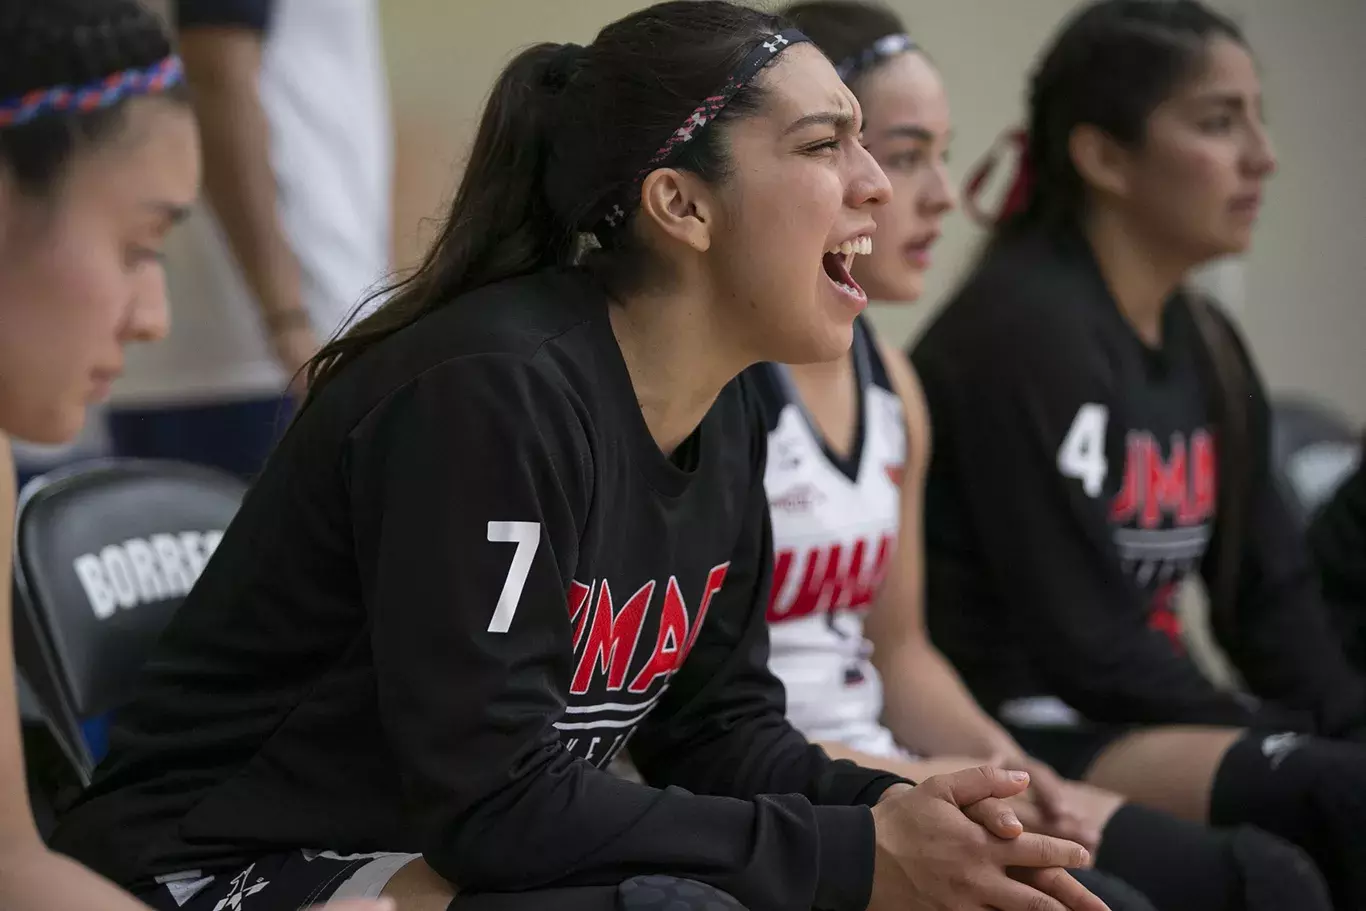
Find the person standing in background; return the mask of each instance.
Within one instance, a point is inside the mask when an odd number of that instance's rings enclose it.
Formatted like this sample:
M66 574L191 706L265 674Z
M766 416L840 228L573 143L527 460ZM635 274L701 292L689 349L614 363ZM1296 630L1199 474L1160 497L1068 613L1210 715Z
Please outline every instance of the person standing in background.
M174 325L165 344L130 350L125 378L115 387L109 427L113 451L120 456L174 458L212 465L249 478L261 468L304 381L300 368L343 323L368 290L380 282L389 267L392 157L387 92L376 4L371 0L175 0L171 4L203 140L206 199L166 247L167 275Z

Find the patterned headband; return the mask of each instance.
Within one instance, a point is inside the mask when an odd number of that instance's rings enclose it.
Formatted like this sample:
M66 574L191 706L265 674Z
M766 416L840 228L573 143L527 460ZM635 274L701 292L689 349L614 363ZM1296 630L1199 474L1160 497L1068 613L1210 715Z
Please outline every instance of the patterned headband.
M73 110L84 113L111 106L126 97L162 92L183 80L183 67L179 56L171 55L148 67L123 70L81 87L62 86L34 90L16 98L0 101L0 128L22 125L44 114Z
M797 29L787 29L762 41L749 53L729 76L721 89L704 100L637 173L629 186L618 200L609 204L606 213L599 219L593 233L604 236L625 223L637 204L641 184L650 172L660 167L718 116L740 90L752 83L759 73L781 53L788 48L812 40Z
M879 39L859 53L850 56L836 64L836 69L842 80L847 83L883 59L905 52L918 49L916 42L907 34L890 34Z

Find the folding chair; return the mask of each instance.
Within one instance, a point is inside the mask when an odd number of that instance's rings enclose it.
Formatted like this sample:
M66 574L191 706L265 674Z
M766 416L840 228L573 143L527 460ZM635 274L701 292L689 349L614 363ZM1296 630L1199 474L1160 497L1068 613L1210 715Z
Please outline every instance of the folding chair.
M111 459L84 463L35 478L22 491L16 520L14 633L17 665L47 717L53 735L85 787L95 764L80 725L128 700L135 678L150 651L203 568L239 506L246 487L239 479L209 468L169 461Z

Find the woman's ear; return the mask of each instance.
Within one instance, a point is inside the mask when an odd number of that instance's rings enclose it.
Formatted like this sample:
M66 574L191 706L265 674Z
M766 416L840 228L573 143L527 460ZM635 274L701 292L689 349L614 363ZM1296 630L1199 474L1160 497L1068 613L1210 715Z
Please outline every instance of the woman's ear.
M1122 197L1127 195L1130 187L1129 172L1130 152L1102 130L1090 124L1081 124L1074 128L1069 137L1068 144L1069 154L1078 173L1087 185L1100 192L1111 196Z
M685 244L696 252L705 252L712 244L712 233L716 228L719 209L709 187L701 179L690 173L669 168L652 171L646 178L641 187L640 214L666 236Z

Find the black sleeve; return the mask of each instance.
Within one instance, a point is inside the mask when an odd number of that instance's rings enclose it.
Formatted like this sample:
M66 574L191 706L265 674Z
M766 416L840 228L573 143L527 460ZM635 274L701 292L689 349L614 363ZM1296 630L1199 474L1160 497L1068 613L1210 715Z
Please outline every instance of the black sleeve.
M178 30L200 27L235 27L261 32L268 30L275 0L175 0L176 21Z
M766 440L758 410L752 415L754 463L744 529L727 572L726 584L713 603L698 639L655 711L631 740L631 756L647 781L680 786L696 792L750 798L762 794L801 794L817 805L873 805L889 786L906 779L830 758L786 721L784 686L769 669L768 627L764 615L771 578L773 551L769 507L762 479ZM838 836L832 831L821 831L820 871L809 871L823 882L871 883L873 849L871 820ZM846 903L840 895L817 893L817 908Z
M954 498L963 503L976 536L985 573L1012 616L1035 669L1058 696L1093 720L1126 723L1203 723L1241 725L1249 721L1249 711L1231 694L1220 692L1147 621L1147 609L1123 571L1106 522L1110 498L1123 472L1123 428L1118 425L1110 370L1096 341L1057 311L1052 301L1017 299L1010 288L998 288L1003 300L948 347L938 351L931 333L913 353L935 425L935 459L952 459L951 474L962 479Z
M1366 446L1362 447L1356 471L1343 483L1315 517L1309 530L1308 539L1314 561L1320 571L1325 595L1333 600L1352 605L1359 605L1366 611Z
M678 788L656 789L620 779L564 752L554 723L562 718L574 663L566 594L577 562L577 542L593 498L594 474L586 409L570 391L512 356L489 355L449 362L395 393L362 423L352 436L350 470L362 589L373 623L372 642L379 708L425 858L436 871L466 891L526 890L553 885L609 884L644 871L676 874L715 884L755 911L813 906L863 911L871 881L834 866L871 838L869 813L861 807L815 807L802 795L755 797L696 796Z
M1343 647L1336 639L1318 589L1301 530L1288 511L1269 469L1269 406L1254 365L1232 325L1225 326L1237 343L1250 383L1250 426L1254 429L1252 487L1241 557L1236 615L1228 623L1215 616L1214 632L1253 694L1283 706L1312 714L1319 732L1336 735L1366 722L1366 681L1349 666ZM1220 544L1218 528L1201 570L1207 581L1218 579Z
M772 556L768 506L760 477L752 510L751 528L728 572L727 585L716 598L696 645L672 681L659 706L632 739L631 755L646 780L675 784L696 792L749 798L759 794L800 793L816 804L872 806L890 785L907 780L885 772L866 769L846 760L832 761L820 747L810 743L786 720L784 687L768 668L769 642L764 613ZM751 567L740 563L739 559L753 559Z

